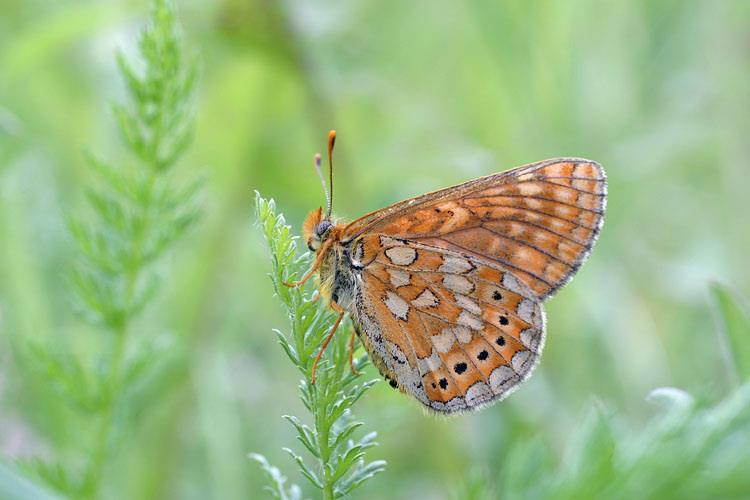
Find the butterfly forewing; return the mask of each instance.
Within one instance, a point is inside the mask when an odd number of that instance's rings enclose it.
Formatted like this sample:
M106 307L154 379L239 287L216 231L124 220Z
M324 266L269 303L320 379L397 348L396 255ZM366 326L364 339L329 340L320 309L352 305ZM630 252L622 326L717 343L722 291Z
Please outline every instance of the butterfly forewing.
M606 180L602 168L595 162L577 159L556 159L521 167L399 203L364 217L346 227L346 237L351 240L361 235L375 233L411 240L495 263L511 271L541 299L548 297L568 281L588 255L601 227L606 200Z

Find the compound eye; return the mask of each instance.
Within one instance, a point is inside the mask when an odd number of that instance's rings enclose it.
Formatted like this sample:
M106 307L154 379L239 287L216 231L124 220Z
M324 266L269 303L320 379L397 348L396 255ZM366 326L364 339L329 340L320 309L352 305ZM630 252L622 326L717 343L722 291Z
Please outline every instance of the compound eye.
M323 221L317 226L316 230L316 234L319 236L322 236L330 229L332 225L330 221Z

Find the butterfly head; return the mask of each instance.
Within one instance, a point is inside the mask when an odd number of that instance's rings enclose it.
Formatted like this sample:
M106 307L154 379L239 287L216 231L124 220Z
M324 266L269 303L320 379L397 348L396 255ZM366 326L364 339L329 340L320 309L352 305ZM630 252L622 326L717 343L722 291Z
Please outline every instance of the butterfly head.
M336 225L327 217L323 217L322 207L309 213L303 225L303 235L310 251L317 252L323 243L333 234Z

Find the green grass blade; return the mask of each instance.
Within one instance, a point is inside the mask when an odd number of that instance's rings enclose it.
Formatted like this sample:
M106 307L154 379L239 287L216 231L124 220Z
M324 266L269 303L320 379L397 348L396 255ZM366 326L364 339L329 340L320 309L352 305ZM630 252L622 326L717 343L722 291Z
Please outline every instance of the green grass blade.
M710 288L711 300L713 313L719 335L725 348L725 356L735 382L750 380L750 319L745 308L741 305L738 297L729 289L718 283L713 283Z

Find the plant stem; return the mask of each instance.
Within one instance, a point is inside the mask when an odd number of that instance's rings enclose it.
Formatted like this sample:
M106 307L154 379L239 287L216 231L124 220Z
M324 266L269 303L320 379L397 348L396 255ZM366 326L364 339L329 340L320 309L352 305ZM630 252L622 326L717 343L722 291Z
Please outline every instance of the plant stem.
M329 462L331 453L329 446L329 437L330 427L327 425L325 412L327 407L325 404L318 404L318 411L321 416L317 419L319 435L318 441L321 460L321 466L323 475L324 493L326 500L334 499L333 487L334 485L331 476L331 472L327 466Z
M111 368L107 381L107 395L106 404L101 420L91 467L89 474L89 483L86 489L88 497L95 498L99 496L103 470L108 458L115 411L118 401L120 377L126 349L127 323L124 322L122 327L114 334L116 336Z
M148 180L144 198L144 216L136 231L132 244L130 266L125 279L124 295L122 317L117 324L113 327L115 339L110 371L106 383L106 403L101 420L93 457L92 468L89 477L90 482L87 489L91 498L99 497L103 470L109 458L115 414L119 401L122 373L125 357L129 328L131 320L131 310L136 288L142 269L142 245L150 224L149 215L152 198L153 188L156 178L153 172Z

